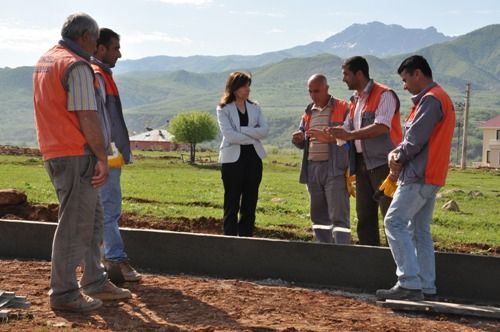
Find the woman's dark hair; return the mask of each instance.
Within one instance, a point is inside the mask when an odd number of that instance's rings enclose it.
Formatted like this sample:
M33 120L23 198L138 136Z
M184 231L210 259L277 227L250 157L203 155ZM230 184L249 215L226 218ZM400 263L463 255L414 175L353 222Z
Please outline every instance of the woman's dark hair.
M219 103L219 107L223 107L235 100L234 92L240 88L247 85L251 86L251 75L244 72L236 71L231 73L227 79L224 94Z

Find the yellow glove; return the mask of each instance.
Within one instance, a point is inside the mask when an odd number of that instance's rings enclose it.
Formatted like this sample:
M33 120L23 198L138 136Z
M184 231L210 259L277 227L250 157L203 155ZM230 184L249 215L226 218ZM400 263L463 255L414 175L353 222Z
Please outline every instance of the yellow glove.
M108 167L113 168L121 168L125 163L122 155L116 147L115 143L113 142L111 143L112 155L108 155Z
M355 197L356 197L356 192L354 184L356 181L356 176L354 175L349 175L349 170L347 170L345 174L347 191L350 196Z
M378 190L383 191L384 195L392 198L397 188L397 186L395 182L388 176L383 182L380 186Z

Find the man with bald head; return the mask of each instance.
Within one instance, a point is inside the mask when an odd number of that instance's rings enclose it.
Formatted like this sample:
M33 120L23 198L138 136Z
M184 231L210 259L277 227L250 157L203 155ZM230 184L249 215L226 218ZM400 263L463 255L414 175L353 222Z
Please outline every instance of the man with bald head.
M351 244L349 211L349 197L346 186L345 173L348 166L348 154L345 148L337 145L335 139L324 133L323 128L342 125L348 112L348 104L344 101L329 95L327 78L321 74L313 74L308 81L308 89L312 102L306 108L300 123L299 130L292 134L292 143L304 151L299 181L306 184L310 195L310 212L315 240L324 243Z

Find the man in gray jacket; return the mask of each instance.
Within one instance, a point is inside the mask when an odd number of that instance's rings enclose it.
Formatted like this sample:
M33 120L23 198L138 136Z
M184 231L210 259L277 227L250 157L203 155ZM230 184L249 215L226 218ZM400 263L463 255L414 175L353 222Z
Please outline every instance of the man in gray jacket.
M304 150L300 176L300 182L306 184L310 195L310 212L313 230L316 241L326 243L351 244L349 209L349 196L346 186L345 175L348 165L348 153L344 146L338 146L335 139L325 134L322 129L333 126L342 125L348 112L348 106L346 102L333 97L328 92L327 78L321 74L313 74L308 81L308 87L310 96L313 102L307 106L298 131L294 132L292 138L292 143L299 148Z
M103 237L105 265L111 276L115 275L114 271L119 271L125 281L139 281L142 277L137 271L130 266L118 225L121 215L121 203L122 199L120 179L122 166L132 161L128 131L124 119L118 89L114 81L111 69L121 56L119 35L110 29L102 28L99 32L99 37L97 41L97 48L91 61L96 78L99 83L100 95L105 113L109 119L111 142L113 155L108 157L109 175L107 181L100 190L100 198L104 212L104 220Z

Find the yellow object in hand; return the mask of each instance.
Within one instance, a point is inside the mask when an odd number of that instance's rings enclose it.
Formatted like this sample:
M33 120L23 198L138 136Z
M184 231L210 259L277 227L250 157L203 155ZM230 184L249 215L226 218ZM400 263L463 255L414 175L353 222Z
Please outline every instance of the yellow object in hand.
M356 176L354 175L349 175L349 170L347 170L345 174L347 191L350 196L355 197L356 197L356 192L354 184L356 181Z
M123 156L119 151L116 146L114 142L111 143L112 155L108 155L108 167L113 168L120 168L125 164L124 161Z
M383 191L384 195L392 198L397 188L397 184L388 176L383 182L380 186L378 190Z

